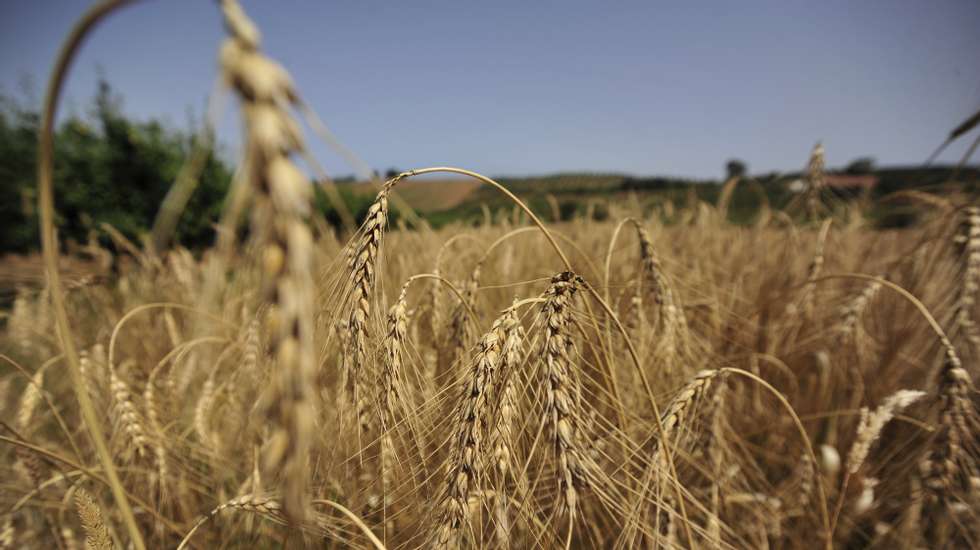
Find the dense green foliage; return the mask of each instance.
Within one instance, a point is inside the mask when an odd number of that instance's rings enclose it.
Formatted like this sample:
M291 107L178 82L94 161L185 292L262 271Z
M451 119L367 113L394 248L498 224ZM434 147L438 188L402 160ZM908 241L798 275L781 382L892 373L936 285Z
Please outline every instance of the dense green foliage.
M56 129L54 178L57 220L61 242L86 242L91 235L105 237L100 225L107 223L137 243L152 225L162 201L194 146L195 137L185 131L170 128L155 120L137 121L124 115L120 101L103 81L87 115L67 117ZM39 235L37 214L36 159L40 114L8 98L0 99L0 252L25 252L39 248ZM195 191L180 219L176 237L185 246L198 249L214 241L214 229L230 185L232 170L229 164L211 150L201 171ZM343 184L339 193L357 220L363 219L374 195L353 193ZM320 188L315 186L315 207L330 226L340 226L341 220Z
M90 113L86 116L71 116L56 129L54 183L60 240L84 241L103 223L108 223L128 237L136 239L150 227L161 203L194 143L193 137L153 120L146 122L135 121L122 114L120 102L107 84L101 82ZM39 115L7 99L0 111L0 180L0 251L24 251L38 247L38 227L36 209L36 152ZM211 151L203 167L197 188L177 229L179 240L192 246L210 242L213 234L212 225L217 218L230 181L231 169Z

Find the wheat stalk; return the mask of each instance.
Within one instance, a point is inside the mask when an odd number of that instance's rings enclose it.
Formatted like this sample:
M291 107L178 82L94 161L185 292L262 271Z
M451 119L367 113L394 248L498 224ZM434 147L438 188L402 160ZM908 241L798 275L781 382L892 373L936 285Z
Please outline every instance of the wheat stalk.
M809 157L806 175L807 188L805 194L807 205L807 212L810 219L813 220L817 218L823 208L821 200L821 194L825 185L824 167L825 169L824 150L822 143L818 141L814 146Z
M924 391L900 390L890 396L876 409L872 412L866 407L861 409L861 414L855 440L852 445L847 458L847 470L852 476L860 469L866 458L871 447L878 438L883 428L894 416L898 412L907 407L925 395Z
M498 384L493 392L499 399L495 416L497 427L492 434L495 440L493 455L501 483L506 483L507 477L513 477L518 494L525 494L527 490L526 472L515 463L518 446L517 435L520 426L519 377L518 370L523 360L525 336L523 326L515 318L504 329L505 340L499 369ZM508 505L509 500L505 494L498 494L495 500L496 537L501 547L510 547L511 529L509 518ZM518 304L516 299L511 308L515 310Z
M78 488L75 493L75 501L79 517L86 535L85 546L87 550L112 550L114 546L107 527L104 521L102 512L92 496L83 488Z
M954 316L957 329L962 330L969 342L976 349L980 349L980 337L974 316L977 292L980 288L980 207L970 206L965 209L963 221L960 225L961 229L955 240L960 252L961 276Z
M573 345L569 329L571 318L570 307L579 285L584 284L581 278L569 271L555 275L551 280L551 285L545 293L542 311L545 321L544 356L544 375L546 379L545 422L551 431L552 443L557 464L558 485L563 507L572 521L577 511L578 488L587 485L585 469L587 458L579 438L580 428L576 417L580 414L581 400L577 379L573 376L571 360Z
M141 417L137 409L128 386L118 375L113 368L109 371L109 383L116 410L124 432L134 446L137 456L141 457L145 456L148 441Z
M252 494L247 494L230 500L214 508L207 514L200 519L184 537L176 550L182 550L186 547L194 533L206 522L221 512L227 510L243 511L259 515L280 524L294 522L286 516L283 503L274 497Z
M944 336L941 340L944 348L944 362L939 374L937 391L939 403L938 425L929 452L920 467L923 478L923 489L927 506L931 509L941 509L945 514L949 506L958 495L968 494L973 491L972 479L979 475L976 455L972 454L977 447L977 434L976 427L980 425L980 418L970 398L972 390L970 378L951 344Z
M640 495L628 519L627 527L623 532L622 539L631 541L645 514L646 503L650 493L661 487L660 479L663 471L668 464L664 449L667 442L692 411L696 403L709 396L713 385L728 375L725 369L701 370L689 381L671 401L661 415L662 440L654 440L654 447L651 451L640 485ZM671 507L669 502L663 502L657 506L657 522L664 522L658 530L658 536L666 536L669 542L676 534L672 515L667 509Z
M313 340L313 247L312 236L305 220L309 217L312 188L308 179L292 162L290 155L303 149L301 131L285 108L298 100L287 71L260 52L261 37L257 28L235 0L222 0L222 9L229 36L221 50L220 60L225 80L242 99L244 120L248 133L245 173L255 196L252 221L253 239L261 251L264 296L270 307L266 319L268 333L272 339L271 351L277 363L277 374L263 398L261 408L274 424L264 455L265 471L281 473L284 512L293 522L305 518L307 505L308 455L313 435L315 410L313 389L316 363Z
M399 180L396 178L389 181L382 187L368 211L367 216L361 228L360 238L352 252L349 261L350 281L353 287L351 300L353 304L347 320L347 342L344 356L346 385L346 394L357 415L359 439L363 439L371 427L371 403L368 383L370 379L367 367L368 321L370 317L372 295L376 279L376 266L387 221L388 209L388 195L392 186Z
M649 287L658 309L656 322L661 334L659 345L664 352L664 367L669 369L678 350L683 345L687 324L686 317L681 306L678 302L671 286L663 271L660 261L648 232L636 219L631 220L636 228L640 245L641 261L643 268L643 279Z
M825 260L825 246L832 220L829 219L824 222L818 235L813 257L808 268L807 279L802 292L801 301L803 305L803 310L808 318L812 318L814 309L814 303L817 279L820 277Z
M439 522L434 531L433 544L436 548L457 548L470 511L469 498L479 475L485 449L484 438L492 434L497 420L490 414L493 406L492 395L502 358L506 356L507 330L517 322L515 310L508 310L495 320L490 329L480 340L469 378L463 387L463 392L454 414L455 426L450 443L450 453L446 474L446 480L440 503Z
M407 291L411 281L404 284L396 301L389 311L387 320L388 330L385 342L385 360L382 365L381 378L378 384L380 390L381 458L381 475L386 504L389 497L389 492L393 486L393 467L396 457L391 431L396 424L395 408L399 405L399 380L401 376L404 349L407 330Z
M839 315L840 319L836 327L838 334L839 341L843 341L852 337L857 329L857 322L870 303L878 293L882 287L880 281L869 281L863 288L863 289L841 307L839 311ZM879 275L879 278L885 278L885 275Z

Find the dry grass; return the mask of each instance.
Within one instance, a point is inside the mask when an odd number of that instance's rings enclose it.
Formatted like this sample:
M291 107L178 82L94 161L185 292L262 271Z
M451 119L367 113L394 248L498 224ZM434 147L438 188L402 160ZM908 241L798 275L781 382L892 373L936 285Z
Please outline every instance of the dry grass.
M304 149L290 108L299 101L284 72L260 52L258 31L233 1L222 2L231 36L222 57L227 84L241 96L250 149L236 188L251 196L249 241L238 243L233 232L200 259L183 249L127 251L136 268L107 281L65 288L54 268L44 292L20 291L0 335L3 480L0 543L7 547L129 547L582 548L683 547L687 548L970 547L980 546L980 449L976 381L977 209L956 196L940 214L902 231L872 231L856 208L833 218L819 193L823 152L815 149L810 171L813 187L799 218L766 209L751 226L733 227L715 205L609 203L609 222L586 217L546 227L521 201L481 175L446 167L405 172L384 185L361 228L339 237L309 218L307 181L290 160ZM435 171L479 180L514 201L514 215L477 226L388 228L388 203L402 182ZM50 202L43 202L48 266L57 266ZM50 178L41 177L44 198L50 201ZM42 145L42 177L51 155Z

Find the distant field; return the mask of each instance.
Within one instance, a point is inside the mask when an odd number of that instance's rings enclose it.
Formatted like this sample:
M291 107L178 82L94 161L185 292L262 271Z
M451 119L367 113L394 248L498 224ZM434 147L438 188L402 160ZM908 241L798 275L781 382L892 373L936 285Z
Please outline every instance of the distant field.
M560 203L573 202L583 205L592 199L607 200L630 193L655 194L675 200L686 197L694 190L702 200L715 201L723 183L719 180L695 180L678 177L642 177L623 174L581 173L561 173L546 176L498 177L498 181L518 196L526 198L554 195ZM473 180L460 179L408 180L399 184L398 193L418 212L424 214L442 213L441 219L452 219L478 210L481 203L492 207L507 203L498 192ZM952 166L934 166L926 168L911 166L881 167L873 173L878 179L872 198L907 189L917 189L942 194L954 192L947 182L956 169ZM785 188L788 183L801 178L800 172L751 176L735 190L734 208L754 210L760 200L759 192L763 192L772 205L780 205L794 195ZM956 189L972 194L980 182L980 168L968 166L958 171ZM351 187L355 192L372 197L377 191L373 186L359 182Z
M43 262L39 253L25 256L7 254L0 257L0 303L15 292L17 288L22 287L34 288L43 286L45 276ZM71 254L60 257L61 273L65 285L71 287L104 275L106 270L93 261L87 261Z
M417 211L422 213L435 212L455 208L465 201L481 184L477 181L469 179L430 180L409 180L399 185L397 192L409 205ZM374 195L377 191L373 186L365 183L357 183L352 188L355 192Z

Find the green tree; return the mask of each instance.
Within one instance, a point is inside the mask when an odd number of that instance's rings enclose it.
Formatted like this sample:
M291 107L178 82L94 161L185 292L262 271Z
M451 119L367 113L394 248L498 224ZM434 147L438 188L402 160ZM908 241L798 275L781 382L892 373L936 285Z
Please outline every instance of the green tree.
M738 177L742 177L746 175L747 171L747 165L744 161L737 159L731 159L726 162L726 180Z
M194 145L193 137L184 132L166 127L157 121L137 122L123 115L120 101L107 83L101 82L90 114L85 117L74 116L62 123L56 132L54 179L57 218L61 240L85 240L89 231L107 222L131 239L136 239L150 227L162 200ZM39 116L7 99L0 111L0 206L0 249L7 251L24 251L38 247L37 217L34 208L36 197L36 148ZM231 169L211 151L200 175L198 186L177 228L177 239L192 246L209 243L213 238L212 226L216 221L231 178Z
M0 251L21 251L38 241L38 231L34 209L36 198L34 181L38 120L37 115L28 111L6 98L0 98L2 105L0 109Z
M875 159L871 157L860 157L850 162L845 169L845 173L853 175L865 175L872 174L875 169Z

